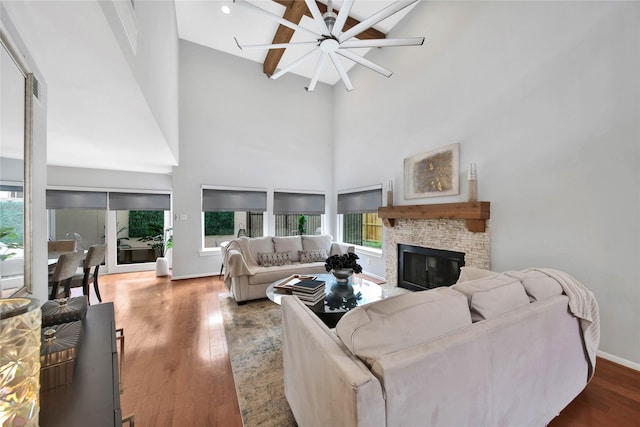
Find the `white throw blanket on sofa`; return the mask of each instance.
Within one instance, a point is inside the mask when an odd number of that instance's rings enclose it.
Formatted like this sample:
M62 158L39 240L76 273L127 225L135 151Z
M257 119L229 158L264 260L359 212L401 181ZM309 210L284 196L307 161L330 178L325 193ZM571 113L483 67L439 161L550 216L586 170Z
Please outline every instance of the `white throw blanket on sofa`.
M569 299L569 308L572 314L579 319L584 343L589 359L589 367L588 382L592 379L595 371L596 355L600 339L600 325L598 304L592 292L570 275L564 272L557 270L545 268L528 269L538 271L552 278L558 282Z
M230 280L230 276L249 275L255 274L252 268L253 267L257 266L257 262L253 258L249 246L248 239L231 240L225 249L225 257L223 261L225 266L224 277L224 281ZM243 254L243 262L230 266L228 259L230 250L236 250Z

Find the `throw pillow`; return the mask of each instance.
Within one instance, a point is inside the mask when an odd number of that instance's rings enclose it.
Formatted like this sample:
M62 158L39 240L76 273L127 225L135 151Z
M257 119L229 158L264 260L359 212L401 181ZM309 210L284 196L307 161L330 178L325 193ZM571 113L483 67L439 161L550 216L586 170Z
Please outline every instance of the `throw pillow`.
M327 251L323 249L319 249L315 250L299 251L299 258L301 263L324 262L328 258Z
M557 295L561 295L563 291L562 287L556 280L540 271L532 270L524 270L522 271L507 271L505 274L520 280L531 302L538 301Z
M474 322L496 317L508 311L521 307L530 303L523 287L519 280L501 274L499 275L465 282L457 283L451 287L467 296L471 313L471 317Z
M286 265L291 264L291 251L285 252L263 252L259 253L257 258L258 264L264 267L268 267Z

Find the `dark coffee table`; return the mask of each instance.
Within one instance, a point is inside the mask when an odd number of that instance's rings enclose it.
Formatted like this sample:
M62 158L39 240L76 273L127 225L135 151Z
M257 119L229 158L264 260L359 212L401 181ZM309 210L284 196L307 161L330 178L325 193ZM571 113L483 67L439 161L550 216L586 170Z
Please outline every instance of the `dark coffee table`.
M330 274L316 274L316 278L325 282L325 296L324 300L313 306L308 306L329 328L333 328L344 314L353 308L383 299L384 295L382 287L373 282L353 275L347 285L337 283L335 277ZM274 288L274 287L287 278L272 283L267 289L266 293L268 298L277 304L281 304L281 299L283 295L291 294L291 292Z

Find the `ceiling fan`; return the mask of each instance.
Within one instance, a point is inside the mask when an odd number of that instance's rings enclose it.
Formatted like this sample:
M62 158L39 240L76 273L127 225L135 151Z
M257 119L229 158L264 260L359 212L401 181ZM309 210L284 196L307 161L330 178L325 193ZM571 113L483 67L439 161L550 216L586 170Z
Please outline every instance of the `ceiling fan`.
M315 88L328 56L348 91L353 90L353 86L339 56L349 59L387 77L393 75L391 71L349 50L351 48L391 47L400 46L416 46L424 44L424 37L358 40L354 37L385 19L414 3L419 0L398 0L347 30L343 31L346 22L355 0L344 0L342 6L337 15L333 10L331 0L327 1L327 12L322 15L315 0L304 0L320 31L315 32L272 13L244 0L234 0L235 3L267 17L295 31L300 31L313 39L309 41L253 45L241 45L236 38L236 43L240 49L279 49L297 46L316 46L312 50L270 76L271 79L277 79L317 54L319 49L320 55L313 76L306 90L312 92Z

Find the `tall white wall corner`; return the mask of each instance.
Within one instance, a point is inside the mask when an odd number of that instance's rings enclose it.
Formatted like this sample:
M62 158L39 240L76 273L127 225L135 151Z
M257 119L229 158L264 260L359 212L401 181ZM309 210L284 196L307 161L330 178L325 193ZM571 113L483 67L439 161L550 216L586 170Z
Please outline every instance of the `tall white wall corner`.
M138 35L138 29L133 0L112 0L123 28L125 34L134 55L137 53Z

